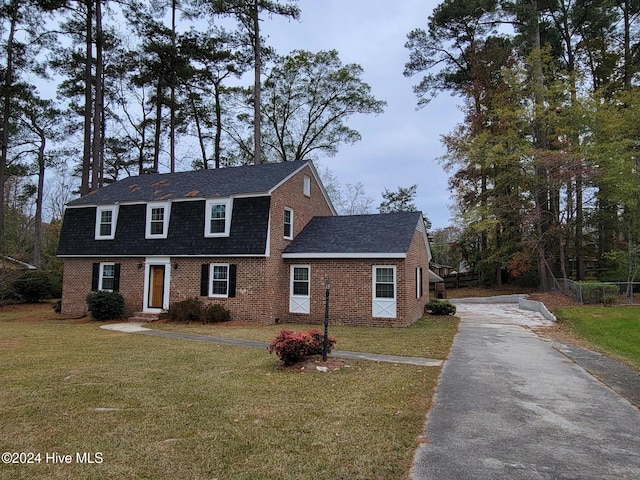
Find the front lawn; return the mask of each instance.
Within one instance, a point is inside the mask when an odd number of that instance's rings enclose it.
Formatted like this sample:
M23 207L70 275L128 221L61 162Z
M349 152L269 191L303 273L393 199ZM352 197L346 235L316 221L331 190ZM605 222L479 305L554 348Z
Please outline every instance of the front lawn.
M41 456L38 464L0 464L0 478L22 479L129 478L168 479L405 479L420 437L440 369L359 361L348 362L349 367L330 373L276 370L277 358L264 350L161 338L103 330L94 322L67 320L55 315L5 315L0 311L0 452L32 452ZM377 329L379 338L368 337L382 353L391 353L399 347L385 348L382 332L388 332L390 345L402 343L403 330ZM422 352L440 352L445 344L450 345L457 326L455 319L446 319L454 328L436 328L439 348ZM341 343L335 348L348 349L368 339L333 330ZM422 336L424 345L430 343L429 327L421 324L412 330L414 336ZM73 456L70 464L54 461L67 455ZM100 463L79 463L83 459L98 459ZM406 352L417 354L412 346Z
M452 337L457 331L458 321L452 317L426 317L407 328L355 327L329 325L329 334L337 338L337 343L333 349L361 352L408 356L417 356L444 360L448 355ZM283 329L298 331L316 329L322 332L324 327L319 325L284 324L272 325L260 325L238 322L211 324L152 323L145 326L149 328L232 338L270 342Z
M595 348L604 353L608 353L621 358L640 369L640 307L561 307L554 312L560 323L564 325L574 334L583 339Z

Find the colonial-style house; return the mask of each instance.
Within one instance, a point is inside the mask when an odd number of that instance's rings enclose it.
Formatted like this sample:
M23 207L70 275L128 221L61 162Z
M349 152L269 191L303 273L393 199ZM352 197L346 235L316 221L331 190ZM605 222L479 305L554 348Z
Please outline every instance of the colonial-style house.
M62 312L69 315L86 313L86 294L98 290L120 291L125 299L128 316L155 316L177 301L197 296L208 303L219 303L229 310L233 319L264 323L287 322L319 323L324 319L325 279L330 280L330 320L333 324L356 325L405 326L421 317L428 298L428 268L430 253L423 217L420 212L338 217L312 162L287 162L167 174L152 173L120 180L69 203L65 212L58 252L64 263Z

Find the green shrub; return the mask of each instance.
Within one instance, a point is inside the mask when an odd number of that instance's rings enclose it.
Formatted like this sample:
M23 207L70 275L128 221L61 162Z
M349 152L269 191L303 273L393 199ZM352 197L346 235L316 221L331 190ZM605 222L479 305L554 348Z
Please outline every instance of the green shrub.
M579 282L582 293L582 302L585 304L609 304L613 303L619 293L619 289L618 285L595 282Z
M101 321L123 318L125 307L124 297L118 292L98 291L89 293L86 298L88 309L94 320Z
M50 281L47 273L40 271L32 271L23 274L13 282L12 289L16 296L24 303L35 303L47 298L50 298L52 289Z
M162 315L161 318L179 322L198 322L202 320L204 312L204 304L198 297L192 297L181 301L171 303L167 312Z
M217 304L210 304L204 308L202 317L205 323L214 323L227 322L231 320L230 312L226 308L221 305Z
M449 315L454 315L456 311L456 307L447 300L439 300L435 299L428 302L425 306L425 312L426 312L432 315L442 316Z
M317 330L313 330L305 332L294 332L290 330L281 330L277 337L271 343L268 348L270 353L275 353L280 359L283 365L289 366L304 360L307 356L312 355L323 354L324 335ZM334 337L329 336L327 340L327 353L329 353L336 342Z

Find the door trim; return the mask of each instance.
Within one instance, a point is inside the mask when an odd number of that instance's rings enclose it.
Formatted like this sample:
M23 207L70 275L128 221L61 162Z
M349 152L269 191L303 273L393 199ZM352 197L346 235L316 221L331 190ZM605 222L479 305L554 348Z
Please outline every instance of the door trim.
M171 262L169 257L145 257L143 296L143 312L159 313L163 310L168 310L169 306L170 277L171 269ZM149 306L149 301L151 290L153 286L151 280L151 266L164 266L163 293L163 303L162 308L154 308Z

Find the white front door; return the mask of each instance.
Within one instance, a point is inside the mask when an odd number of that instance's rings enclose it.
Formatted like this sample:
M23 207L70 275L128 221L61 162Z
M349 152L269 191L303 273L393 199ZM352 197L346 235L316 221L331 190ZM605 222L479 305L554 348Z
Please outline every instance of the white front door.
M310 314L310 267L306 265L292 265L290 269L290 312L293 313Z

